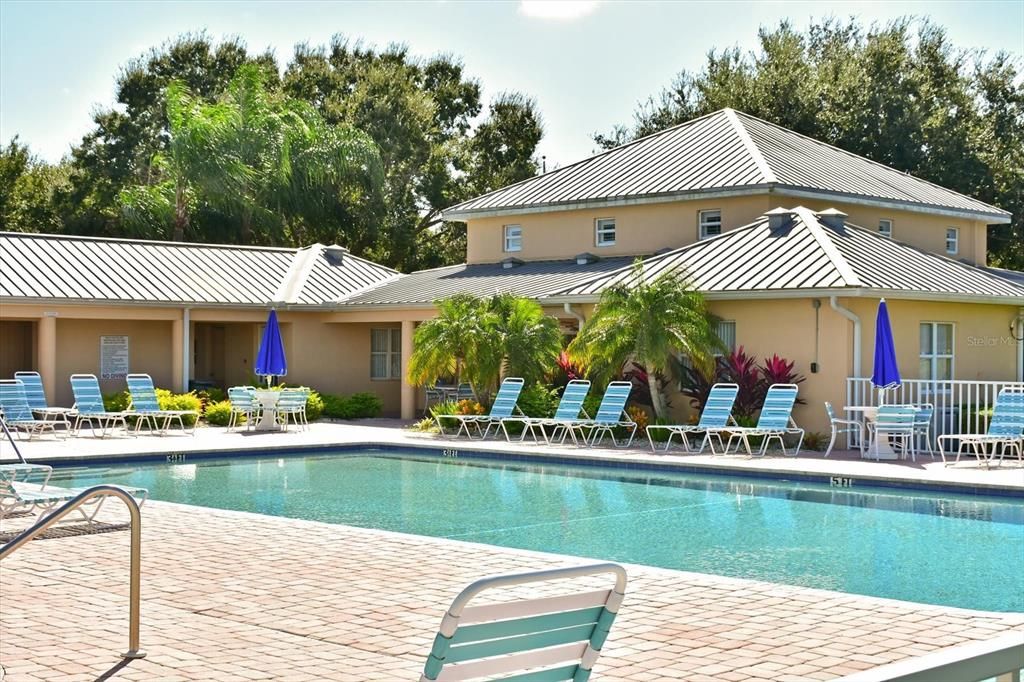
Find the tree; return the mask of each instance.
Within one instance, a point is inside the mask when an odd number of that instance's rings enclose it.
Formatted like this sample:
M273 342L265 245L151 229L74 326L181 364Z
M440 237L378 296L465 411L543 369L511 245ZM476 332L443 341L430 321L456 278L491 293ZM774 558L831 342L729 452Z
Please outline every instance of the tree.
M479 400L487 404L497 388L502 374L521 377L529 383L541 379L555 364L562 347L562 337L557 319L545 315L538 302L503 293L487 299L466 295L458 295L437 301L438 316L419 325L414 335L414 347L407 378L414 385L429 385L446 376L454 376L457 383L465 379L471 383Z
M726 107L735 108L1008 210L1015 216L1011 225L992 228L989 252L991 263L1024 270L1024 72L1020 57L957 49L950 44L944 30L927 20L901 18L884 25L861 26L856 20L827 19L800 33L787 22L759 31L759 50L746 54L735 48L710 51L702 71L679 73L669 87L637 108L632 126L615 126L610 133L594 136L600 146L608 148Z
M628 361L638 364L651 376L666 373L670 367L670 357L679 352L698 365L709 365L721 344L702 295L690 286L683 277L668 273L652 278L646 277L642 260L636 259L630 279L605 289L592 315L568 347L569 357L577 362L591 375L607 380L619 375ZM649 383L652 402L657 418L668 418L666 401L655 379Z
M50 165L32 155L27 145L21 144L16 135L5 148L0 148L0 230L60 232L64 229L59 207L62 198L70 189L68 164L64 163Z

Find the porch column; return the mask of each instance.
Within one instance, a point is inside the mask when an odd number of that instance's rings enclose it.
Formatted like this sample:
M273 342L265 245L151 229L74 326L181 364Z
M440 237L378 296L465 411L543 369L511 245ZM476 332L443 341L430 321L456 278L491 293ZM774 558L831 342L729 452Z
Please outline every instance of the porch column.
M407 374L413 349L413 342L414 322L407 320L401 322L401 368L402 372L401 385L401 418L407 420L413 419L415 415L416 388L408 382Z
M48 401L56 401L56 392L57 368L56 317L52 315L45 315L38 320L37 337L37 369L41 376L44 390Z
M176 393L184 392L186 387L182 385L185 351L184 340L184 325L181 318L172 320L171 339L172 343L171 354L171 373L172 391Z

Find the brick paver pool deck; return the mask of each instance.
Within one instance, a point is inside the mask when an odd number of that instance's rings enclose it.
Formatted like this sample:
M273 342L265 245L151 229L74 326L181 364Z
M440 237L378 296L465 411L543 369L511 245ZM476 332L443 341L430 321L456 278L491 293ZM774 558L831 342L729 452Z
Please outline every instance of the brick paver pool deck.
M444 609L465 584L483 575L579 563L578 559L455 541L150 501L143 509L142 644L149 656L123 665L117 654L127 647L127 532L58 537L29 543L0 565L0 659L7 671L6 682L46 680L416 680ZM931 606L759 582L629 565L630 583L623 609L596 669L594 679L652 681L824 680L945 647L1024 630L1024 614L998 614ZM188 437L33 443L23 449L28 456L157 451L177 452L205 448L218 433ZM804 461L804 469L895 475L899 465L821 459ZM969 483L1024 479L1020 468L990 471L935 469L934 476L967 475ZM287 436L289 444L321 442L335 427ZM386 436L395 429L371 429L376 442L407 442L408 435ZM792 466L799 460L772 458L748 466ZM245 442L285 443L272 436L236 436ZM912 566L906 571L970 570L966 567ZM347 437L369 438L352 430Z

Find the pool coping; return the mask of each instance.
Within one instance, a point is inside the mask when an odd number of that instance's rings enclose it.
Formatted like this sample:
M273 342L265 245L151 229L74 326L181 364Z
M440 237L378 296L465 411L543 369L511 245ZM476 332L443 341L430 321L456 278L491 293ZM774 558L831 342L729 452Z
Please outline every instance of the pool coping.
M208 460L233 456L256 457L269 456L292 457L333 452L372 451L440 456L444 458L467 459L622 469L626 470L683 474L706 474L746 479L815 483L848 490L868 487L1008 498L1024 500L1024 485L966 481L934 481L912 476L863 472L855 475L805 471L767 465L754 468L731 464L728 460L714 463L689 459L687 453L640 453L635 450L607 451L582 450L578 452L562 449L552 452L501 449L503 442L493 441L494 447L479 448L481 441L435 440L414 438L409 442L354 440L288 445L261 443L238 447L163 450L159 451L78 455L32 456L27 458L33 463L48 464L58 468L81 466L153 462L184 463L191 460Z

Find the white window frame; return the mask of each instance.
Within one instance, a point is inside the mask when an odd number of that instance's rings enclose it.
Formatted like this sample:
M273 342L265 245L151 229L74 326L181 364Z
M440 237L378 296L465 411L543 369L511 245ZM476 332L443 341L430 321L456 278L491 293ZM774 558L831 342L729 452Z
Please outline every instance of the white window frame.
M507 253L514 252L518 252L522 250L522 228L521 224L508 224L503 226L503 251ZM511 232L515 230L516 234L512 235Z
M698 211L698 240L702 240L718 236L722 234L722 214L721 209L706 209ZM717 213L718 217L718 221L717 225L718 229L718 234L715 235L707 234L705 230L713 225L705 224L705 214Z
M727 352L730 353L734 351L736 347L736 334L737 326L735 320L726 320L719 320L716 326L716 334L723 343L726 341L722 333L723 327L727 327L731 326L732 330L732 345L727 347ZM722 353L715 353L716 357L724 356Z
M881 236L891 239L893 236L893 219L879 219L878 232Z
M616 222L614 218L597 218L595 221L595 247L601 247L614 246L616 243ZM602 241L602 236L606 236L610 231L611 239Z
M945 245L946 253L950 255L955 255L959 253L959 238L960 230L956 227L946 227Z
M956 331L956 323L945 321L936 321L922 320L919 324L919 333L918 337L919 349L919 360L928 360L930 364L929 376L919 378L929 381L950 381L955 379ZM937 353L937 330L938 326L947 326L950 330L950 342L951 349L950 353ZM927 353L920 349L920 328L926 325L931 326L931 350ZM946 379L940 379L936 377L938 360L950 359L950 377Z
M371 328L370 351L370 380L375 381L395 381L401 379L401 328L385 327L387 328ZM387 376L374 376L374 364L375 356L383 356L386 360ZM385 351L374 351L373 335L384 332L387 340Z

